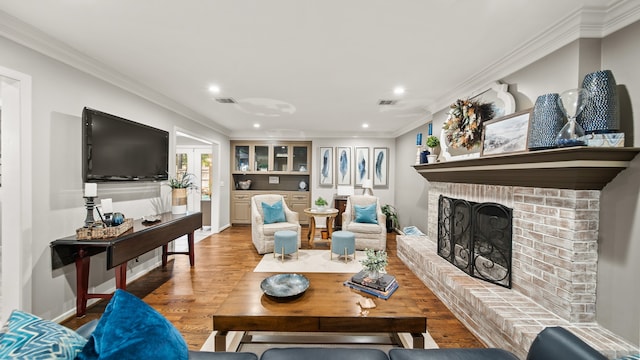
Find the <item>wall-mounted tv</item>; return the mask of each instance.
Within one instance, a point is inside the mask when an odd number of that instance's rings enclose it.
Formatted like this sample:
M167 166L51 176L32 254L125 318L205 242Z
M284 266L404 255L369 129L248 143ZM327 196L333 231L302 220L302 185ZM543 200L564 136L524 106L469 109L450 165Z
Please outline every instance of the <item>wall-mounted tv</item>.
M155 181L168 179L169 133L165 131L96 110L85 107L82 114L83 124L82 138L83 176L85 182L116 181Z

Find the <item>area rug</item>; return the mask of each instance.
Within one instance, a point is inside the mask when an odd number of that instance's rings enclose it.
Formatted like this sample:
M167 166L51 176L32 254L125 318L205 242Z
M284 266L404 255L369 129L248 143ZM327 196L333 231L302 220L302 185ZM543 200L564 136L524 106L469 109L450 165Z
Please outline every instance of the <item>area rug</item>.
M321 347L368 348L374 348L387 352L393 348L402 347L392 342L391 334L383 333L354 334L348 333L285 333L263 332L236 332L230 331L227 337L227 351L250 352L260 355L269 348L284 347ZM202 347L200 351L214 351L214 337L217 332L213 331ZM398 337L404 348L412 348L411 336L407 333L399 333ZM425 341L425 349L434 349L439 347L428 333L424 333ZM252 342L245 342L249 336Z
M273 253L265 254L260 262L253 271L256 272L282 272L293 273L308 272L343 273L356 273L362 270L362 266L358 260L364 259L365 255L364 251L356 251L356 256L355 260L351 258L345 263L344 258L334 254L332 260L330 250L299 250L297 260L295 254L286 255L283 262L280 256L274 257Z

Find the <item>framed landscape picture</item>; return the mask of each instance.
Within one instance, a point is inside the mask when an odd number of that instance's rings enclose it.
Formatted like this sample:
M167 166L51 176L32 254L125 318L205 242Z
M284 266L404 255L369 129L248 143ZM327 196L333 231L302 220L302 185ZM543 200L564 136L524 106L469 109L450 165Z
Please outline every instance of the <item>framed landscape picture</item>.
M333 155L333 147L320 147L319 150L319 186L328 187L332 187L334 184L334 178Z
M386 188L389 184L388 180L389 160L389 149L385 147L386 148L374 148L373 153L373 188Z
M351 169L352 165L351 151L351 147L336 147L336 167L337 185L352 185L352 173Z
M526 152L528 148L527 146L531 109L519 112L489 121L484 124L484 129L482 137L482 149L481 156L504 154L511 153Z
M365 147L356 147L355 154L355 185L360 187L363 183L363 181L369 179L369 167L370 169L369 160L369 148Z

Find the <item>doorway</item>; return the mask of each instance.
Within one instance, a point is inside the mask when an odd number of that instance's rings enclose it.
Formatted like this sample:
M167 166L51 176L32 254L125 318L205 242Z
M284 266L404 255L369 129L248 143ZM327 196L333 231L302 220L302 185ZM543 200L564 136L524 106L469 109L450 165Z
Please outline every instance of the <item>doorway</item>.
M0 266L0 323L7 319L13 309L20 309L24 311L31 311L31 281L25 274L30 274L32 267L31 245L32 213L31 132L31 77L7 68L0 67L0 222L0 245L1 249ZM2 176L1 174L11 174L11 176Z
M194 175L198 190L188 192L188 202L187 207L188 211L200 211L203 215L203 230L215 233L219 232L219 212L213 210L219 208L219 195L215 184L218 184L219 178L219 172L215 170L218 163L216 159L216 154L217 144L209 142L181 132L176 132L176 175L180 176L184 173L189 173Z

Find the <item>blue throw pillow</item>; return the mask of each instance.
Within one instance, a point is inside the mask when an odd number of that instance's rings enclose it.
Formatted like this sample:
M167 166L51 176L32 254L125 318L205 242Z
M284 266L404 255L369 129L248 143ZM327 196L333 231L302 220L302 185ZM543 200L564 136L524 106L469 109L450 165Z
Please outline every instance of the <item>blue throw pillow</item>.
M114 294L99 322L84 348L78 359L120 360L125 359L188 359L188 347L181 334L170 322L154 309L133 295L123 290L118 289Z
M72 330L54 322L42 319L34 315L17 310L12 312L0 335L0 359L10 358L29 359L75 359L88 341Z
M283 209L283 205L281 199L272 205L262 202L262 206L264 217L264 223L269 224L281 222L286 222L285 214Z
M360 223L368 223L377 224L376 203L365 206L355 205L355 222Z

